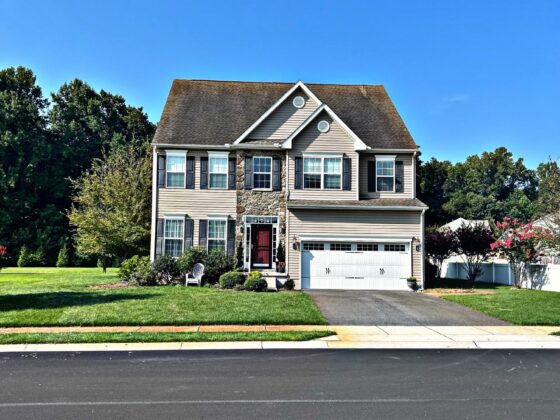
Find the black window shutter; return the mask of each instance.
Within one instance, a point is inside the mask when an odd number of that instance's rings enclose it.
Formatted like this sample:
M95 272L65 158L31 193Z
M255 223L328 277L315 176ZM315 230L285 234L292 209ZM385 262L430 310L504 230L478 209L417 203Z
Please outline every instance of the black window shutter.
M155 257L157 258L164 254L164 219L157 219L156 226L156 230Z
M375 160L371 160L367 162L367 170L368 188L368 192L375 192L376 190L376 162Z
M351 190L351 164L352 160L348 157L344 157L343 160L343 178L342 182L343 190Z
M186 188L189 189L194 189L194 172L195 160L194 156L188 156L186 162Z
M250 191L253 187L253 161L252 156L246 156L245 159L245 189Z
M303 187L303 158L301 157L295 157L295 189L302 189Z
M396 161L395 164L395 192L402 193L404 192L404 168L403 161Z
M208 189L208 157L201 157L200 160L200 189Z
M199 246L206 248L207 246L207 234L208 220L200 220L199 223Z
M228 220L227 225L227 255L231 257L235 256L235 224L236 226L235 220Z
M193 235L194 225L193 221L194 220L187 216L185 218L185 228L184 247L184 251L186 251L193 246Z
M236 167L237 161L235 157L231 158L229 158L228 179L228 189L231 190L235 190L236 188Z
M158 184L157 184L159 188L165 188L166 168L166 159L165 155L158 154L157 163L157 172L158 176L157 180Z
M272 158L272 190L276 191L280 191L282 190L281 179L281 161L280 157L276 157L278 156Z

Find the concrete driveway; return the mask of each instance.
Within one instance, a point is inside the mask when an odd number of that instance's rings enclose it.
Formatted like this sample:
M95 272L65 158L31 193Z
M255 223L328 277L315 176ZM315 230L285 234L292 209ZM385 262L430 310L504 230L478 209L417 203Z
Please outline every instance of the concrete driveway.
M388 325L411 326L423 325L440 326L475 326L510 325L504 322L457 304L424 294L402 291L331 290L307 290L307 292L315 302L330 324L335 325Z

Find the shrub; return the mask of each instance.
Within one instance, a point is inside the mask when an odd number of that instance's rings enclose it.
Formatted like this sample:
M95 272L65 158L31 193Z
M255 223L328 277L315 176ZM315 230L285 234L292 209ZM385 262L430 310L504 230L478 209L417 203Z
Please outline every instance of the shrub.
M236 264L235 259L226 255L224 251L220 249L214 248L208 255L206 262L205 268L207 281L212 284L214 284L218 282L221 275L225 273L233 270Z
M245 275L241 272L235 271L231 271L221 275L219 279L220 286L225 289L231 289L238 285L242 285L245 280Z
M276 258L278 262L285 262L285 249L283 241L280 241L280 242L277 249L277 256Z
M257 271L252 271L248 276L244 284L245 290L259 292L265 291L268 289L268 285L265 279L263 279L261 273Z
M142 286L152 286L157 284L157 277L153 266L148 257L139 257L138 263L134 272L132 272L129 278L129 282Z
M66 267L70 266L70 260L68 248L66 244L64 244L60 249L58 254L56 263L56 267L60 268L62 267Z
M168 255L162 255L155 260L153 264L153 270L155 271L156 281L161 284L167 284L172 283L178 280L181 274L176 260L172 257Z
M295 283L293 279L288 279L284 282L283 287L286 290L294 290L295 286Z
M148 256L140 256L136 255L132 257L123 261L119 269L118 276L121 280L130 281L132 274L138 271L140 267L144 267L147 265L149 265L151 269L151 263Z
M179 269L183 274L190 273L196 263L200 263L206 266L207 264L208 254L206 249L202 247L191 247L184 252L177 262Z
M236 258L237 268L242 268L244 264L244 255L243 244L240 240L236 249Z
M45 258L44 254L42 250L30 251L26 246L22 246L17 263L18 267L40 267L45 265Z

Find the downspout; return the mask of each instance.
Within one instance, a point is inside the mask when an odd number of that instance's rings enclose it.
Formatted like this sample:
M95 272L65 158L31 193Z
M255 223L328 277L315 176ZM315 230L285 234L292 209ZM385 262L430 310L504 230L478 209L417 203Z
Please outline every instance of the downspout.
M417 179L416 168L416 160L417 152L416 150L413 154L412 164L413 180L412 188L413 190L413 198L416 198L416 183Z
M289 165L289 150L286 150L286 161L285 165L286 177L286 182L285 189L286 187L285 198L286 203L285 208L285 231L284 238L285 260L286 258L285 265L285 273L289 276L286 278L290 278L288 272L289 274L289 263L291 247L289 247L288 238L289 240L289 217L287 205L287 202L289 198L289 172L290 174Z
M156 147L154 144L153 148L152 177L152 204L151 227L150 254L151 261L155 260L156 233L157 215L157 201L158 197L157 176L157 169L158 159L156 151Z
M425 228L425 215L426 209L423 209L421 215L421 244L420 242L421 250L421 263L422 283L421 290L424 290L425 280L425 240L424 236Z

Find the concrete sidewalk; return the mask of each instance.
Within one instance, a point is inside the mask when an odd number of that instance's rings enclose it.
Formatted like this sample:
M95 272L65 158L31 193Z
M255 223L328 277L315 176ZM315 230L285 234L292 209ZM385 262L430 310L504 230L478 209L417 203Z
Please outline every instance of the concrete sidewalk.
M263 341L237 342L180 342L158 343L112 343L0 345L0 352L105 351L185 350L252 349L327 349L331 348L344 349L360 348L375 349L560 349L560 336L549 335L552 331L559 331L560 327L482 326L303 326L241 326L230 325L226 326L196 326L174 327L157 326L137 327L90 327L0 328L0 333L75 332L220 332L247 331L285 331L328 330L335 331L337 335L310 341L298 342Z

